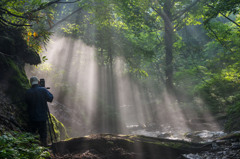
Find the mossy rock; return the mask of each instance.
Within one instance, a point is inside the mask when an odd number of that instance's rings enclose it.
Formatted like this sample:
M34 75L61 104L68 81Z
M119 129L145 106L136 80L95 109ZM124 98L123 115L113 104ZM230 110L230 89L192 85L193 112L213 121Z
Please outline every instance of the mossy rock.
M57 119L54 115L51 114L51 122L52 120L55 136L56 134L57 141L64 140L68 138L69 138L68 134L64 125L59 121ZM50 134L48 130L48 135L49 139L47 140L50 140ZM48 129L49 131L49 126ZM54 135L53 133L52 135Z
M229 134L223 137L219 138L219 140L223 140L236 139L240 140L240 132L238 131L239 132Z
M6 79L8 79L8 86L6 92L11 98L12 96L13 101L22 100L23 100L25 91L30 87L27 76L26 75L24 69L18 66L13 60L9 59L7 59L8 69L7 67L8 72L5 76Z
M30 87L24 68L25 63L37 65L41 62L40 57L36 52L28 47L26 41L23 37L23 29L20 27L16 27L4 26L0 24L0 82L0 88L5 94L11 98L12 103L8 103L15 106L15 111L10 113L15 114L16 121L25 128L28 119L27 115L27 107L24 101L24 97L26 90Z

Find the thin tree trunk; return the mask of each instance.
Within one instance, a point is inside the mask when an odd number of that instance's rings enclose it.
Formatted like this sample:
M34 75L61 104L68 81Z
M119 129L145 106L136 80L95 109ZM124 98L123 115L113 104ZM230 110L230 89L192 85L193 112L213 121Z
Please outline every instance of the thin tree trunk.
M171 1L167 1L164 6L164 11L163 16L165 32L164 38L165 44L166 64L165 74L166 76L166 88L168 92L169 93L173 94L173 74L173 35L174 31L172 25L172 15L171 10L172 6Z
M109 93L108 98L109 96L109 100L108 102L110 107L108 108L109 114L108 112L109 118L109 130L113 133L118 133L118 123L117 116L112 114L116 114L117 113L117 109L115 93L115 85L113 69L113 54L111 46L108 51L109 51L109 55L108 53L109 59L109 67L108 74L109 80L108 85Z
M166 59L165 63L166 61L166 67L165 71L166 79L166 86L167 90L169 93L173 91L173 39L172 41L173 30L167 29L165 28L165 38L164 36L165 42ZM165 25L165 27L169 27L166 25Z

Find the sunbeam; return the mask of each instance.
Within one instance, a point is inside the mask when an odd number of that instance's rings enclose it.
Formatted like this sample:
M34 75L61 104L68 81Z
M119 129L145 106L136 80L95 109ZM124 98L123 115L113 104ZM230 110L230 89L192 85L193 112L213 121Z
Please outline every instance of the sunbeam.
M138 83L127 71L127 66L124 57L118 57L114 62L111 67L98 62L97 57L97 51L95 47L88 46L79 40L55 36L47 47L46 53L48 60L41 65L31 71L28 67L28 76L36 75L47 80L47 85L51 86L57 101L52 104L51 110L71 131L72 136L86 135L90 133L121 133L126 134L130 133L154 136L160 136L167 133L167 138L184 138L183 134L192 130L219 130L218 126L215 122L210 113L204 111L204 115L200 118L205 122L194 123L199 119L196 112L192 109L188 109L181 106L177 99L165 93L158 94L154 91L152 86L148 88ZM145 90L149 92L155 92L155 98Z
M235 0L218 0L209 2L198 0L153 0L148 1L140 0L50 0L0 0L0 7L0 158L62 158L137 159L214 158L240 158L239 150L240 108L240 53L239 41L240 3Z

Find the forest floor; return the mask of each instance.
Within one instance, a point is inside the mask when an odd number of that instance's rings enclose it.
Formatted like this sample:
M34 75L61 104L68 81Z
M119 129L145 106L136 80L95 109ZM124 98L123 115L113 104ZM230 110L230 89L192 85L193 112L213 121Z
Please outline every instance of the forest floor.
M52 157L54 159L137 159L135 158L144 159L162 159L160 158L169 159L175 159L180 157L184 154L195 153L205 151L211 149L211 144L206 144L194 143L178 140L173 140L158 138L148 137L144 136L126 135L98 134L100 135L92 135L84 137L76 138L71 139L67 141L62 141L54 144L53 149L55 153L55 157L53 154Z
M230 135L216 140L212 142L204 143L196 143L188 142L180 140L171 140L167 139L132 135L120 135L104 134L85 136L87 137L74 138L67 141L62 141L54 144L53 146L55 153L55 157L52 153L52 159L218 159L240 159L240 133L236 134Z

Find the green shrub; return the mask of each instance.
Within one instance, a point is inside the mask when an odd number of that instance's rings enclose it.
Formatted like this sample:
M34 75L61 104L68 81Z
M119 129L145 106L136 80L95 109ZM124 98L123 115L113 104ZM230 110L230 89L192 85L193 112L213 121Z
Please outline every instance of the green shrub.
M233 131L240 130L240 125L239 121L240 119L240 96L239 75L233 71L232 72L228 71L224 71L223 70L221 74L217 74L209 80L202 84L198 86L198 94L203 100L209 109L213 114L222 113L226 114L227 119L225 123L225 131L229 132Z
M197 93L204 101L207 106L208 106L212 113L224 113L229 109L227 108L235 104L240 98L240 91L239 84L234 82L230 80L227 80L223 78L219 77L215 77L198 86L198 90Z
M0 136L0 158L9 159L42 159L50 157L50 153L44 149L46 149L46 148L39 146L39 142L37 139L37 137L29 133L10 132L6 132Z
M206 72L206 68L204 67L199 66L199 67L191 69L184 69L180 71L175 73L174 78L174 83L176 90L177 96L184 98L184 95L186 99L187 98L193 99L196 89L197 86L203 82L203 79L199 78L202 77L205 72Z
M237 103L228 108L227 117L228 117L226 122L225 125L225 131L229 132L234 131L240 130L240 121L239 123L240 117L240 102Z

